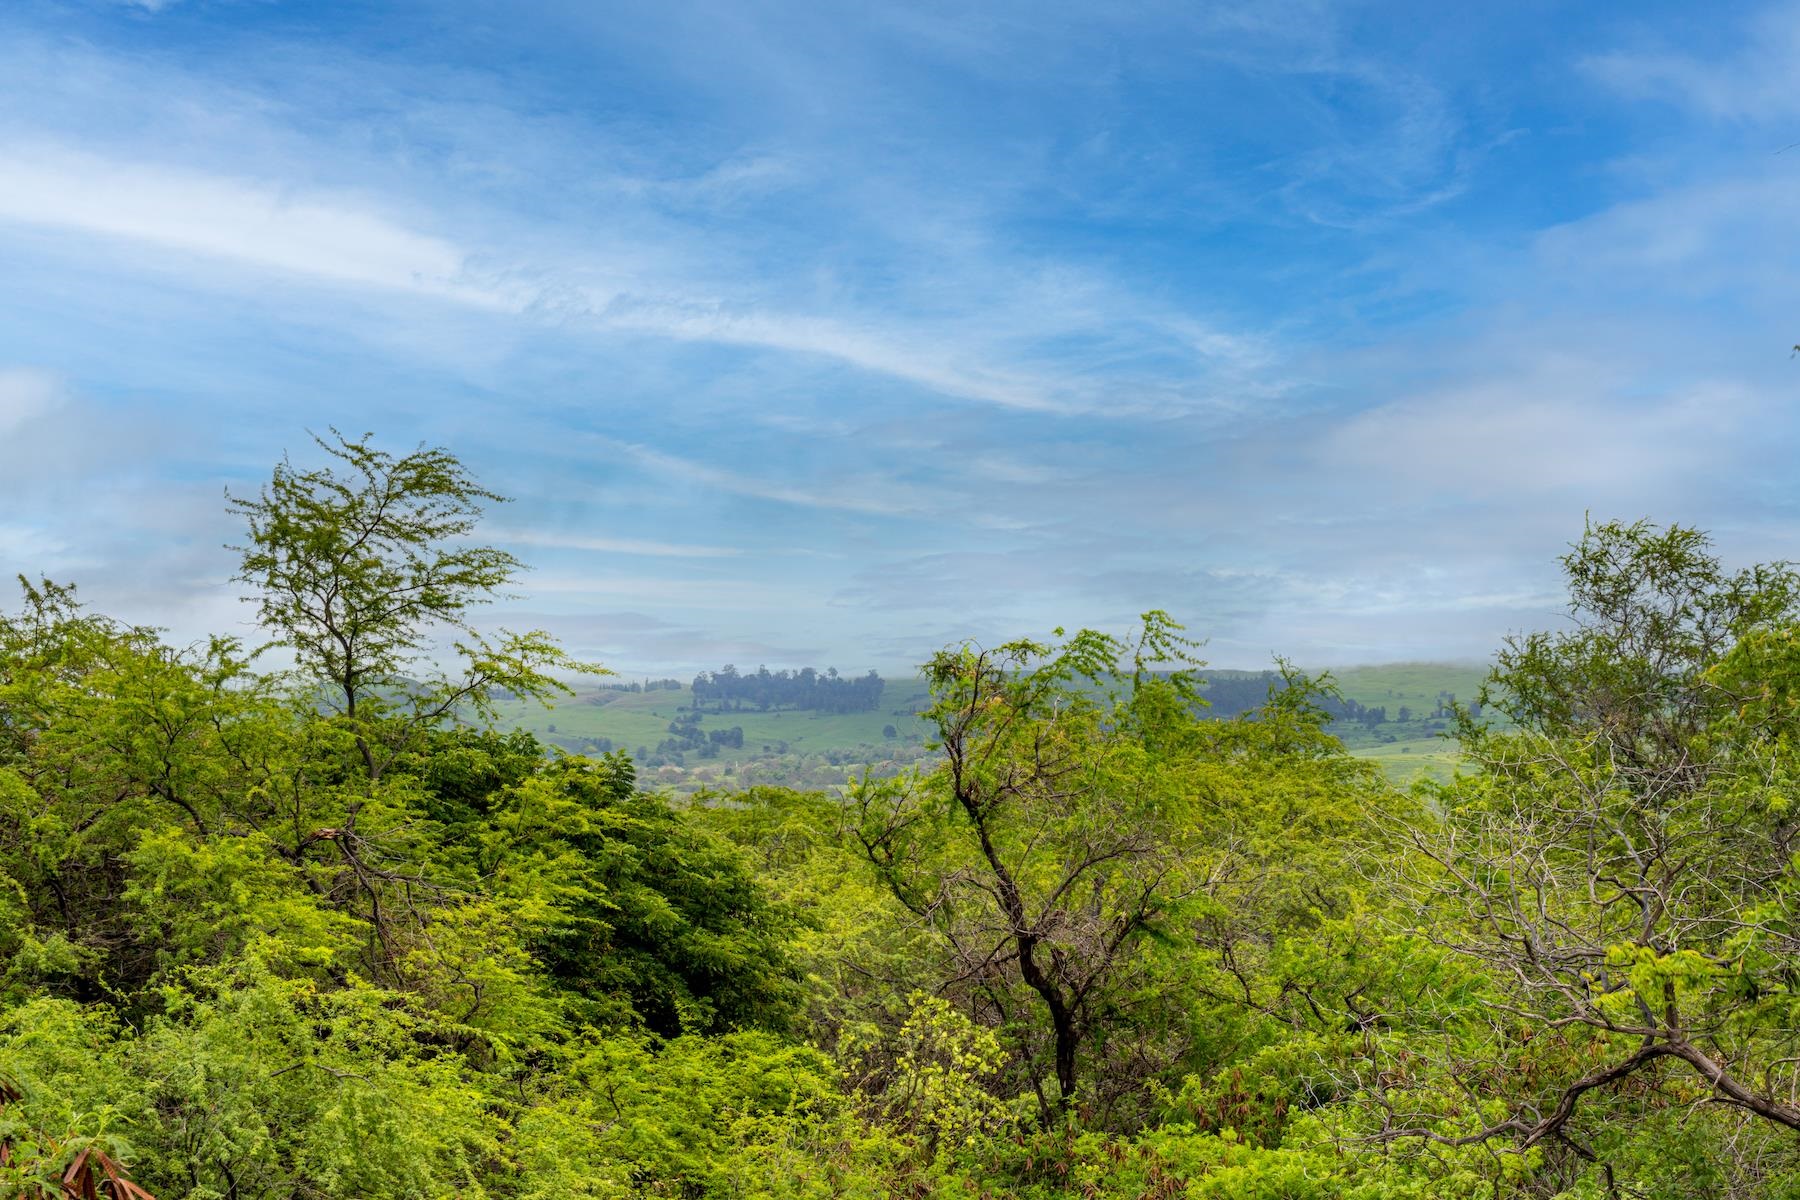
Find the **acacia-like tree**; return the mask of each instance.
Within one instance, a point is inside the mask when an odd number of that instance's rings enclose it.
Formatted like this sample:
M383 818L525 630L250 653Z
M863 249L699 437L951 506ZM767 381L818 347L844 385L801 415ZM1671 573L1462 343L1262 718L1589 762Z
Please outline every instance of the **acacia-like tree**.
M1394 1062L1372 1077L1371 1093L1388 1106L1384 1132L1458 1143L1509 1141L1519 1149L1554 1145L1604 1165L1606 1141L1633 1120L1659 1111L1734 1112L1800 1130L1800 812L1792 799L1800 777L1795 738L1800 702L1800 577L1784 563L1728 571L1695 529L1616 523L1592 525L1563 563L1570 593L1570 628L1509 639L1481 697L1483 709L1506 720L1483 726L1464 718L1463 744L1475 770L1439 797L1437 818L1398 826L1414 854L1397 876L1420 913L1415 934L1478 963L1494 989L1487 1048L1450 1067L1458 1089L1409 1093L1387 1085L1409 1072Z
M930 773L862 784L851 793L851 836L892 893L946 951L947 984L973 995L990 1020L1026 1029L1027 1076L1048 1118L1067 1109L1080 1088L1080 1059L1099 1009L1123 1001L1117 985L1130 972L1139 940L1160 916L1196 889L1182 865L1191 827L1184 819L1183 781L1160 762L1158 751L1197 718L1194 645L1163 612L1151 612L1134 644L1086 629L1056 645L1019 640L991 650L970 645L940 652L926 667L935 702L925 715L936 727L944 763Z
M467 542L486 506L506 499L480 485L461 462L445 449L421 447L400 457L374 447L369 434L353 441L334 429L331 438L313 439L336 463L302 470L285 457L257 496L228 496L229 507L248 524L237 580L255 587L260 621L349 726L368 776L374 780L425 731L466 707L485 713L500 692L539 698L569 691L551 672L595 669L570 659L544 631L480 633L470 621L471 610L492 601L523 569L523 563L502 549ZM448 672L436 661L444 648L458 665Z

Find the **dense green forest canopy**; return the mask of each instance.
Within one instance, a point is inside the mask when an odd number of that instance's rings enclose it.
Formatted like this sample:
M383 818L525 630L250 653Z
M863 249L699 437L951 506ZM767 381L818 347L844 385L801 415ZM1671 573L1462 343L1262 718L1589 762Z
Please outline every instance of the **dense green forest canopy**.
M70 585L30 580L0 622L0 1195L181 1198L458 1197L1737 1197L1800 1193L1800 880L1795 867L1800 580L1783 564L1726 570L1696 530L1596 523L1564 560L1572 621L1503 646L1484 694L1443 710L1459 728L1467 769L1450 782L1398 790L1333 736L1346 712L1327 680L1290 671L1203 717L1197 643L1160 611L1127 635L1093 631L943 650L925 663L932 758L833 794L756 786L679 798L645 789L629 754L579 756L485 723L502 696L554 696L576 664L540 631L481 633L470 617L520 566L472 537L492 496L445 450L390 455L366 439L329 438L319 466L278 465L266 490L232 502L246 525L240 577L287 669L228 636L187 647L84 607Z

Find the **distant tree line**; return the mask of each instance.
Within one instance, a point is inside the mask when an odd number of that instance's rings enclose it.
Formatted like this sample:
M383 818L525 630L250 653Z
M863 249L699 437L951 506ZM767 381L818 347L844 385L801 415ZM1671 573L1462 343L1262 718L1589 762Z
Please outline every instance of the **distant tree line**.
M647 678L641 681L601 684L599 690L629 693L646 693L665 690L678 691L683 686L679 680L668 678L652 680Z
M1288 686L1282 675L1274 671L1258 672L1228 672L1215 674L1198 690L1210 706L1204 715L1219 719L1233 719L1260 709L1268 702L1272 693ZM1335 721L1360 724L1371 727L1386 723L1390 718L1385 705L1371 706L1327 692L1319 695L1313 703ZM1401 705L1392 719L1403 723L1415 720L1449 720L1455 716L1456 694L1440 690L1432 711L1416 713L1408 706ZM1480 716L1480 704L1471 704L1471 715Z
M754 673L740 674L734 666L728 665L717 671L699 673L692 682L692 695L695 712L709 706L720 712L750 707L760 711L781 708L836 713L862 712L877 709L885 682L874 669L859 677L840 676L834 667L822 672L810 667L792 671L784 670L773 672L762 666Z

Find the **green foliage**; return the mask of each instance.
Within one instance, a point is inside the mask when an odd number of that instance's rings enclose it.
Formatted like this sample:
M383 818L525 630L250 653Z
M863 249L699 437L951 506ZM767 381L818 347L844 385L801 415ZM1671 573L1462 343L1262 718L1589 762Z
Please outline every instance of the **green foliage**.
M973 1197L1405 1198L1783 1196L1800 1192L1794 1065L1800 1058L1795 718L1800 712L1800 591L1783 565L1725 571L1693 530L1596 525L1566 561L1575 623L1506 645L1482 704L1460 718L1467 772L1399 795L1332 735L1333 682L1279 665L1265 703L1224 720L1204 712L1195 643L1158 611L1129 640L1100 632L943 651L926 666L933 755L867 772L844 796L751 786L675 799L650 791L626 754L572 755L459 719L545 690L561 653L538 635L462 644L457 672L432 671L427 648L519 568L469 539L487 493L443 450L396 457L339 437L330 471L282 466L261 496L235 505L252 524L244 571L299 672L269 676L229 638L184 649L83 609L70 586L27 582L19 612L0 615L0 1195L188 1198ZM697 723L661 688L621 696L691 743ZM746 714L746 742L802 719Z
M785 943L792 919L756 884L741 850L681 817L665 800L637 791L630 759L619 753L599 760L562 759L549 762L503 797L494 813L483 858L495 867L504 894L556 896L529 945L547 981L564 995L580 1021L603 1024L624 1012L658 1035L717 1032L750 1026L783 1027L796 995Z
M535 699L569 691L550 671L597 670L571 660L542 630L484 636L469 622L470 609L488 602L524 568L506 551L467 543L485 504L505 499L479 485L456 458L441 448L421 448L398 458L363 440L351 440L333 430L333 440L314 439L341 466L298 470L285 458L257 497L231 497L230 506L247 524L248 545L242 547L239 580L258 590L258 619L293 656L300 675L314 684L351 727L369 777L377 777L417 734L465 706L489 716L497 691ZM436 640L449 635L464 671L455 677L434 671L428 658Z
M1464 747L1479 771L1434 794L1435 817L1394 823L1415 854L1398 860L1394 881L1431 920L1416 932L1468 961L1487 977L1495 1019L1445 1053L1440 1068L1461 1081L1480 1076L1487 1103L1452 1105L1421 1092L1388 1110L1393 1122L1422 1136L1507 1147L1524 1162L1582 1162L1596 1177L1646 1179L1654 1137L1670 1138L1715 1161L1720 1188L1775 1188L1796 1169L1792 1145L1742 1121L1800 1130L1793 1100L1797 980L1791 968L1794 870L1788 649L1800 610L1800 579L1782 563L1727 572L1696 530L1613 523L1592 526L1566 559L1573 629L1514 638L1501 652L1485 697L1513 722L1502 730L1464 719ZM1376 1052L1369 1069L1388 1070L1393 1057Z
M941 655L931 665L945 762L933 773L860 785L849 797L848 836L912 924L926 935L916 966L978 1024L1000 1031L1009 1056L995 1086L1003 1097L1030 1096L1047 1127L1078 1111L1098 1126L1129 1130L1154 1119L1170 1089L1268 1035L1275 1019L1309 1020L1293 1006L1303 985L1279 969L1282 949L1355 903L1355 880L1346 867L1374 779L1326 733L1317 684L1292 671L1261 709L1231 721L1201 720L1190 644L1164 614L1150 613L1134 643L1086 630L1056 645L1018 642L991 652L969 647Z

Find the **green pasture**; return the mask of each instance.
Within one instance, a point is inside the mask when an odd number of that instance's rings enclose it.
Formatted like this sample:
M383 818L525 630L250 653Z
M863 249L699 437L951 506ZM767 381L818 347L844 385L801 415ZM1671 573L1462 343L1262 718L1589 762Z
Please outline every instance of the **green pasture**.
M1353 755L1377 763L1391 782L1404 786L1420 779L1447 782L1455 773L1461 758L1457 742L1441 736L1400 741L1350 750Z
M1489 667L1480 664L1398 663L1332 669L1330 675L1343 696L1369 707L1385 706L1391 721L1397 719L1397 709L1403 704L1416 712L1427 712L1436 706L1439 692L1450 691L1463 705L1473 702Z
M887 745L883 726L895 725L899 745L919 745L930 731L916 715L929 701L928 691L922 678L888 679L877 711L841 714L787 710L703 712L701 729L744 728L745 747L727 757L737 763L772 760L782 755L814 755ZM691 691L684 689L635 693L587 689L549 708L517 701L501 705L501 726L527 729L545 741L579 752L605 738L620 750L653 749L669 735L668 725L692 706ZM1331 672L1343 695L1368 706L1385 705L1392 719L1402 704L1421 714L1432 710L1441 691L1452 691L1460 701L1471 701L1487 669L1476 665L1405 663L1345 668ZM1370 731L1351 726L1342 730L1356 755L1377 762L1393 781L1404 784L1419 778L1449 779L1459 758L1454 741L1426 734L1417 722L1404 726L1393 724ZM1380 730L1391 730L1400 740L1370 743Z
M785 742L791 751L808 753L884 744L883 728L893 724L903 741L922 739L929 730L916 714L927 703L928 695L922 679L888 680L880 707L874 711L842 714L787 710L761 712L751 709L723 712L703 711L701 730L743 728L745 744L739 758L753 758ZM534 704L514 702L501 706L501 725L527 729L543 739L575 750L600 738L610 739L616 747L631 750L641 745L652 749L669 735L668 725L692 708L691 689L630 693L602 690L581 692L548 710Z

